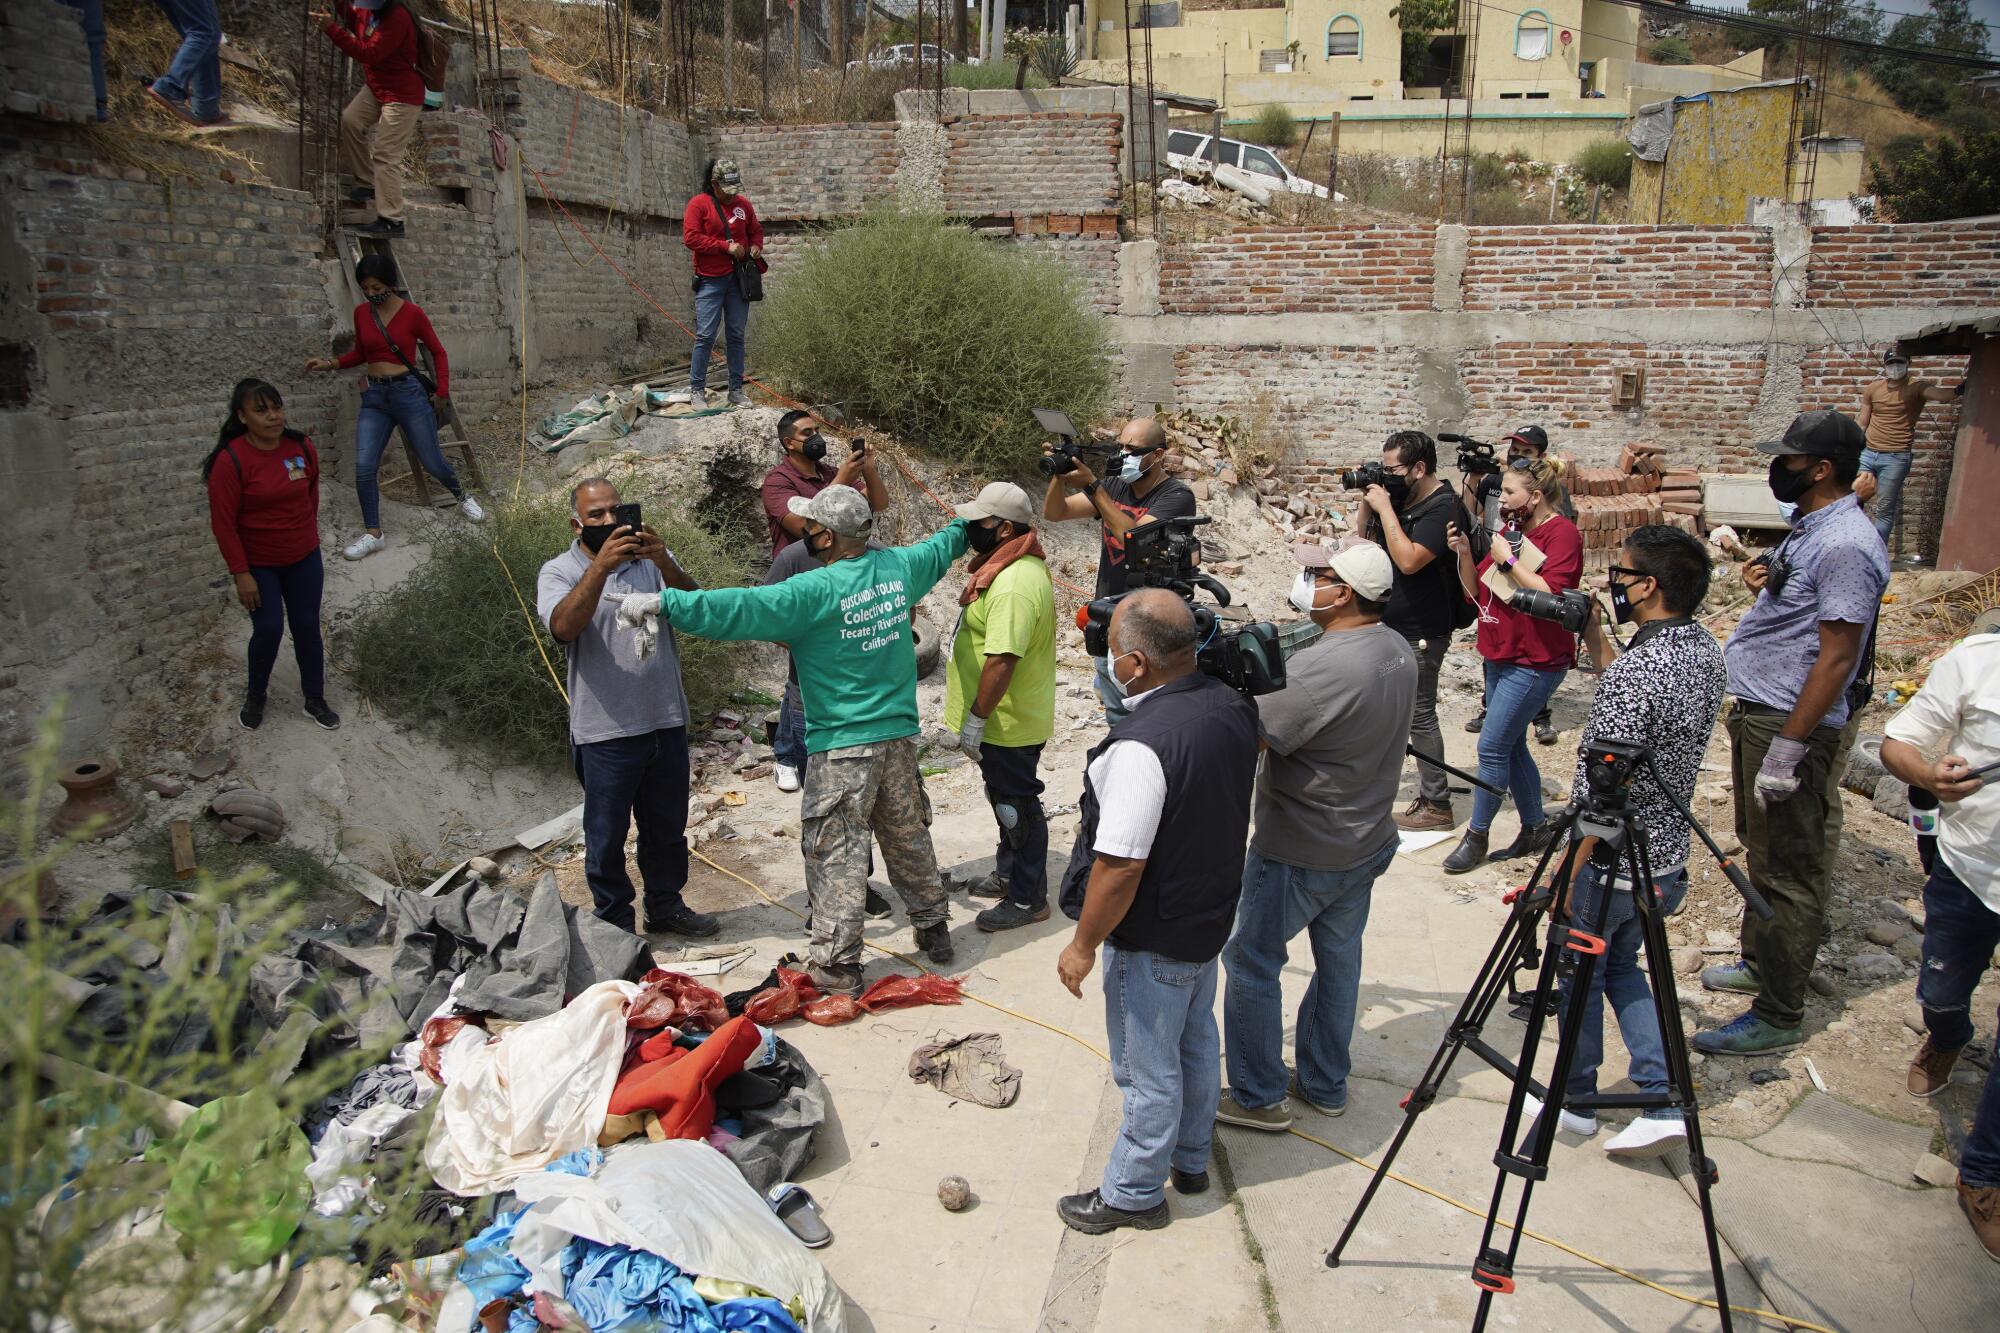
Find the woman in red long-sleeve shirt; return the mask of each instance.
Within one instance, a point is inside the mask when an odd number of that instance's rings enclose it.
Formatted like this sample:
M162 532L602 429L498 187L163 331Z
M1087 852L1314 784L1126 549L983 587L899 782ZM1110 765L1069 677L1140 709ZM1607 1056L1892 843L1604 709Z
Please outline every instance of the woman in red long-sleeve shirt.
M247 729L257 729L263 720L267 689L287 620L290 624L306 715L325 729L337 728L340 718L325 702L324 655L320 627L323 569L317 520L320 470L316 449L304 433L286 428L282 396L275 387L258 379L245 379L236 386L218 441L202 465L215 539L234 581L238 600L251 616L252 630L248 651L248 686L238 721Z
M341 113L340 165L358 181L349 198L358 205L374 201L376 219L361 229L364 234L394 238L404 236L403 161L425 105L426 86L418 69L417 19L400 0L339 0L333 15L320 15L327 39L362 66L364 85Z
M449 397L449 360L424 310L394 292L397 274L392 260L385 254L364 255L355 268L357 282L366 299L353 313L355 344L339 358L312 358L303 368L310 373L366 366L366 381L356 425L356 486L365 532L342 551L346 559L359 560L387 545L380 521L379 462L394 431L399 427L416 451L425 471L452 493L467 518L483 522L484 510L462 487L439 442L437 413L430 394L414 369L419 344L431 353L438 397Z

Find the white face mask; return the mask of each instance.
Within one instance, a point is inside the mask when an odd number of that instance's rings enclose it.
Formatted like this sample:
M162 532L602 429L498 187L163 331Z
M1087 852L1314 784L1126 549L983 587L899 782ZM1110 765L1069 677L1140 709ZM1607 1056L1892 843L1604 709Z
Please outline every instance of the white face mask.
M1885 367L1885 377L1893 381L1907 378L1909 371L1909 366L1905 363L1902 364L1892 364Z
M1146 470L1142 455L1125 451L1122 458L1119 476L1121 480L1129 484L1138 482Z
M1289 603L1301 613L1310 615L1319 609L1316 605L1318 587L1312 571L1301 569L1288 596Z
M1121 698L1129 697L1132 683L1121 680L1116 674L1116 663L1126 656L1136 655L1135 651L1115 655L1108 660L1106 665L1107 673L1115 690Z

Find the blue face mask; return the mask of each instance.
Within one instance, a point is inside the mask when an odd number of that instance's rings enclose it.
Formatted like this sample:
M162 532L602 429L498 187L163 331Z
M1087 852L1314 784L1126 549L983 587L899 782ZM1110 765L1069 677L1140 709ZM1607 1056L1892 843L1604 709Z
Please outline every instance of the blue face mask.
M1143 460L1145 456L1143 453L1123 452L1119 474L1119 478L1128 484L1137 482L1144 474L1146 470Z

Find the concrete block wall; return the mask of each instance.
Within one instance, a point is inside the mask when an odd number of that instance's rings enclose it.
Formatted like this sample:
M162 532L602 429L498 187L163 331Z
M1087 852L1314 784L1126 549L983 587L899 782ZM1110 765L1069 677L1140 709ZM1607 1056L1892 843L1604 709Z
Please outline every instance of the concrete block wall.
M744 177L743 189L765 223L812 222L850 217L890 198L898 159L894 123L796 126L721 126L703 135L701 157L734 158Z

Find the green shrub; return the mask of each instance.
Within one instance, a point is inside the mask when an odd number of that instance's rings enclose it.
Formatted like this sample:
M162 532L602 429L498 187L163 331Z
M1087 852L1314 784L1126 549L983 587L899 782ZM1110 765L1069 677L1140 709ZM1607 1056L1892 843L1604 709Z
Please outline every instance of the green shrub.
M1694 53L1689 43L1683 38L1676 36L1665 36L1653 43L1647 54L1650 62L1657 65L1686 65L1694 63Z
M1297 120L1286 104L1270 103L1264 105L1256 119L1240 128L1241 137L1249 141L1276 148L1290 148L1297 136Z
M1029 471L1044 436L1029 410L1038 406L1062 409L1081 424L1105 412L1112 378L1107 330L1079 279L1059 260L1040 254L1037 247L983 239L943 217L882 207L792 257L758 321L759 359L794 395L814 401L843 402L920 452L984 476L1018 476Z
M1490 152L1477 152L1471 157L1472 183L1475 190L1486 191L1511 188L1514 178L1507 160L1498 154Z
M1905 133L1893 136L1883 143L1880 152L1880 157L1886 162L1900 164L1927 147L1928 141L1923 134Z
M568 707L549 671L566 680L564 652L534 614L538 569L572 542L566 490L528 502L492 505L486 525L439 524L432 533L429 559L410 579L365 601L335 645L370 702L495 762L559 767L567 763ZM628 489L621 498L641 503L648 521L703 587L742 584L749 555L740 536L726 538L686 515L690 506ZM684 635L677 638L682 677L693 719L704 719L723 703L738 667L738 646Z
M945 78L948 86L967 89L1008 89L1017 87L1018 66L1012 59L994 63L983 63L979 65L953 64L946 67ZM1031 64L1026 76L1025 86L1029 88L1047 87L1048 80Z
M1629 185L1632 171L1632 151L1625 141L1617 139L1606 139L1587 145L1572 162L1573 169L1588 183L1621 190Z
M1934 144L1917 149L1900 161L1874 163L1869 170L1869 186L1893 220L1900 222L1926 222L1987 215L2000 210L2000 133L1968 135L1963 141L1944 135Z

